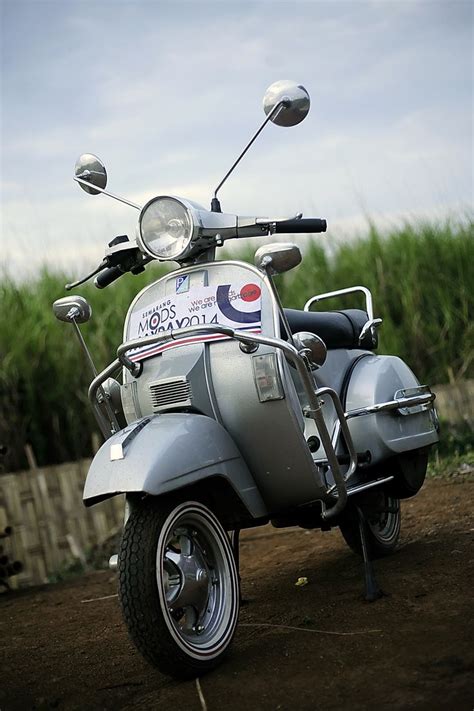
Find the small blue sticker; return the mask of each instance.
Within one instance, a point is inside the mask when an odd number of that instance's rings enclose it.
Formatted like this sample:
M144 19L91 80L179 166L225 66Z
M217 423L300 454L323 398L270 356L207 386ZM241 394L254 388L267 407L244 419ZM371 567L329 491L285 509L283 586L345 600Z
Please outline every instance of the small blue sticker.
M189 275L181 275L183 276L178 276L176 279L176 293L184 293L188 291L189 291Z

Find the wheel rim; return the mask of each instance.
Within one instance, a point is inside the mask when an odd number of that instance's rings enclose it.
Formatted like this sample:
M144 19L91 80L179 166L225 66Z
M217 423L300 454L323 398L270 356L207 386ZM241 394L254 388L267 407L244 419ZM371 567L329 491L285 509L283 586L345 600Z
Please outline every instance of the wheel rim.
M375 514L368 516L368 523L371 531L378 541L383 544L387 544L397 537L400 529L400 503L399 499L384 494L383 502L379 511Z
M199 658L216 656L228 645L235 629L238 615L238 579L232 552L227 536L215 516L205 506L189 502L176 508L170 515L162 528L157 547L156 572L158 590L165 621L173 638L187 653Z

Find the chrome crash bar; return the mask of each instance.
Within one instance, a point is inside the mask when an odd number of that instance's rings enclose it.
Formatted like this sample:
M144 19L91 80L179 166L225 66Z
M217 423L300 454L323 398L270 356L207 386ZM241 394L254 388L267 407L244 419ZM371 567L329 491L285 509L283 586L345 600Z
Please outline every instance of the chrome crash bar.
M246 333L216 324L210 324L206 326L192 326L128 341L121 344L117 350L117 359L113 362L92 381L89 390L89 398L101 430L106 438L110 436L110 427L97 402L97 393L102 383L122 365L128 369L132 375L137 376L141 373L141 365L128 358L127 352L159 343L179 340L186 336L197 335L221 334L244 344L260 344L276 348L282 351L287 359L294 365L301 379L308 398L309 408L304 412L314 420L334 479L337 492L337 500L331 508L323 509L322 516L326 520L339 514L344 508L347 502L347 488L322 412L321 394L330 396L335 406L341 429L349 451L349 468L346 477L355 471L357 464L357 457L352 440L337 393L329 388L315 390L313 378L305 359L294 346L278 338Z
M89 400L92 406L95 417L102 433L105 439L109 438L113 434L120 428L106 418L100 406L101 401L97 394L101 388L103 382L114 375L121 367L121 363L119 359L115 359L112 363L108 365L105 369L94 378L89 387L88 394Z

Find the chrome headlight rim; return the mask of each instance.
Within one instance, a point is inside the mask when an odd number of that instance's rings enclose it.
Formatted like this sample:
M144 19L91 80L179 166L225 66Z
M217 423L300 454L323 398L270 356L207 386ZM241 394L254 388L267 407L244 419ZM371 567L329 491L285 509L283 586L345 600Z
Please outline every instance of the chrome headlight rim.
M137 239L140 249L154 259L161 261L179 261L189 254L194 245L195 238L199 230L195 216L195 209L188 201L174 195L159 195L152 198L145 204L141 210L138 223L138 232ZM146 212L152 204L164 199L173 201L177 203L186 211L186 215L189 222L189 235L187 238L185 247L178 252L164 256L155 251L149 246L144 238L142 224Z

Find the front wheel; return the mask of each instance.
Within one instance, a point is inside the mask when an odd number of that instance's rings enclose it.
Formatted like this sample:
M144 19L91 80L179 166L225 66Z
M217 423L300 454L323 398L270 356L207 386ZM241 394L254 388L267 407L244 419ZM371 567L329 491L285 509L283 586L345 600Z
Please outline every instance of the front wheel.
M239 586L238 575L232 551L227 535L216 516L203 504L193 501L177 503L164 499L146 499L134 508L125 526L119 556L119 597L123 614L131 639L144 657L164 673L179 679L196 677L217 666L232 641L239 614Z
M383 491L367 494L359 504L367 522L366 529L366 534L369 556L374 559L388 555L396 548L400 534L401 522L400 500ZM355 506L349 505L340 524L340 530L346 542L352 550L362 556L362 549L359 530L358 516Z

